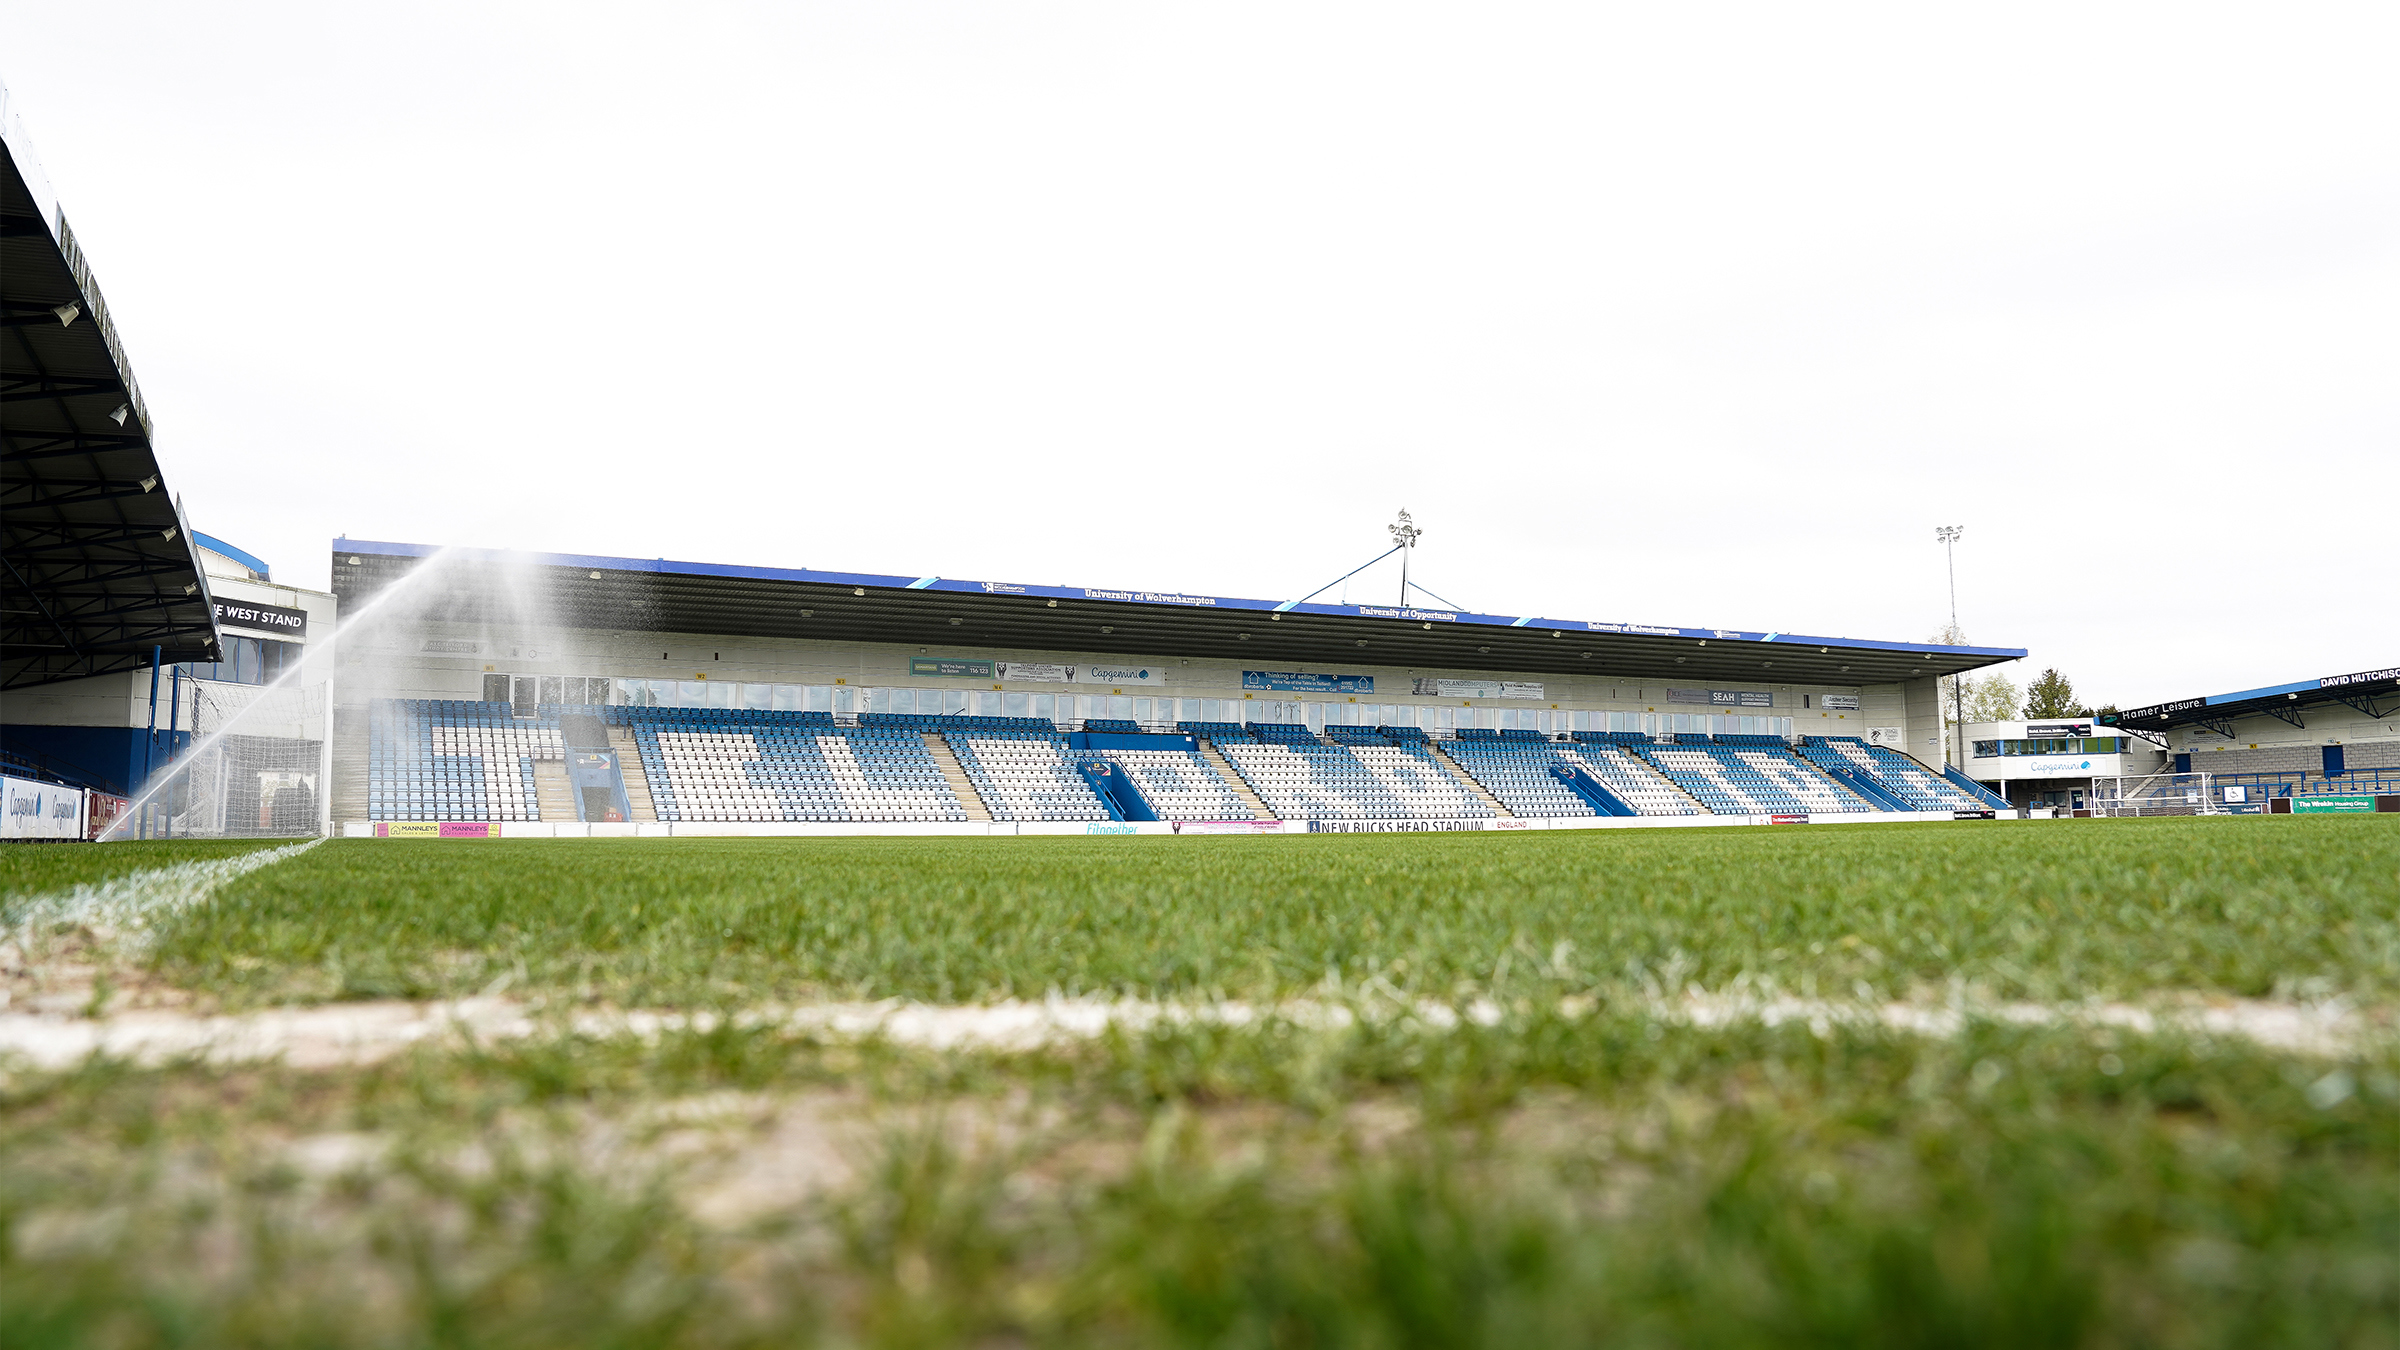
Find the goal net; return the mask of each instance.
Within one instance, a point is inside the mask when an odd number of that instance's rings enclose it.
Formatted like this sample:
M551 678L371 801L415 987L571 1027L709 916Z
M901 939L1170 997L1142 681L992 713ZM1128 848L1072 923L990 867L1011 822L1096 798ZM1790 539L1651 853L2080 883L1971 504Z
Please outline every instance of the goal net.
M328 687L324 682L266 687L197 681L189 685L191 747L166 770L166 781L143 810L137 807L135 829L152 837L309 837L320 834Z
M2190 816L2245 813L2263 808L2263 796L2257 787L2240 784L2221 784L2205 773L2161 773L2142 777L2098 777L2093 780L2088 803L2092 816Z

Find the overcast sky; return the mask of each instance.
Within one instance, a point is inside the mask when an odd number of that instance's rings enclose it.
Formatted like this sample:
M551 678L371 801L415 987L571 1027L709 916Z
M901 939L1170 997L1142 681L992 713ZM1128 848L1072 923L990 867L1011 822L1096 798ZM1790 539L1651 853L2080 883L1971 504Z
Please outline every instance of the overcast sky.
M0 71L98 273L155 417L160 455L196 526L268 558L280 580L323 586L331 536L1294 598L1376 554L1398 507L1426 528L1417 577L1455 605L1490 612L1921 640L1948 617L1938 524L1962 524L1957 607L1969 637L2066 670L2085 699L2129 704L2393 664L2400 650L2391 553L2400 471L2400 10L2388 5L2095 7L1028 5L0 4ZM1351 583L1351 603L1395 599L1389 565Z

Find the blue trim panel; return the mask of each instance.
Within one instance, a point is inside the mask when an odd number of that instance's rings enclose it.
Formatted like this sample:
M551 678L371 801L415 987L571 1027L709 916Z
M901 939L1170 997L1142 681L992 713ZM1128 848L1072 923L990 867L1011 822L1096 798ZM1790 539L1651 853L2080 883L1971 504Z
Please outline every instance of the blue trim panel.
M1480 626L1551 629L1567 632L1823 646L1851 650L1962 655L2000 661L2026 658L2028 649L1959 646L1718 629L1481 614L1411 607L1284 602L1129 589L1070 587L701 563L660 559L645 560L569 554L520 553L507 550L458 548L448 550L471 560L528 562L540 565L651 574L1006 595L1266 613L1282 612ZM336 553L370 553L390 557L427 557L446 550L427 545L337 538L331 544Z
M197 545L241 563L257 573L263 578L271 578L271 569L267 563L246 551L203 532L191 531L191 537Z

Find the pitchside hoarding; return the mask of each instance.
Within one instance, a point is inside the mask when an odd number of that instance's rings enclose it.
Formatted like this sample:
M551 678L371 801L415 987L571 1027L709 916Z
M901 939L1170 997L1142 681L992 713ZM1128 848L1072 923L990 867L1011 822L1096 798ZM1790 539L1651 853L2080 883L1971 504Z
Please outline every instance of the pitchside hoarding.
M85 839L85 791L77 788L11 777L0 778L0 803L4 803L4 815L0 815L0 838L23 840L58 840L75 841Z

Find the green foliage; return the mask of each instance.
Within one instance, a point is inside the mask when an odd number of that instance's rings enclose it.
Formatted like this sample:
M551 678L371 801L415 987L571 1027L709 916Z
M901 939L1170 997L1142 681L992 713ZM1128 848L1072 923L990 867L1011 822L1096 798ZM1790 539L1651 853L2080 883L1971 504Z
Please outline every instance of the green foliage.
M1869 825L1312 838L739 839L477 842L338 840L234 882L163 928L154 958L167 977L231 1002L469 994L505 977L517 992L547 990L632 1005L748 1005L763 998L904 997L946 1002L1068 994L1269 998L1366 980L1441 999L1478 991L1508 996L1764 979L1787 989L1898 994L1966 979L2001 995L2049 998L2166 988L2252 995L2299 988L2385 998L2400 986L2400 830L2389 816Z
M2091 716L2091 709L2077 702L2071 681L2054 668L2048 668L2027 687L2024 716L2029 719Z
M2016 721L2022 697L2016 686L2003 675L1996 672L1979 678L1968 677L1964 693L1964 721L1972 723Z

